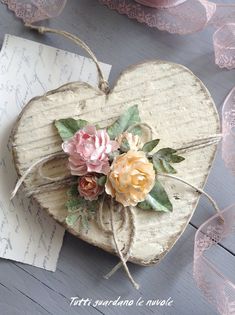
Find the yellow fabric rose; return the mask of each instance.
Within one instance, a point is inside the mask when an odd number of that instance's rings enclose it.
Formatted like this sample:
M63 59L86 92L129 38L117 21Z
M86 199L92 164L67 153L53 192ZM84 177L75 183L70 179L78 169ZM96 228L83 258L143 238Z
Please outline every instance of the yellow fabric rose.
M150 163L146 156L144 152L140 151L131 151L131 150L117 157L116 157L111 167L111 171L108 175L107 181L105 187L106 193L110 195L114 198L124 206L136 206L139 202L143 201L154 186L155 178L155 172L152 163Z

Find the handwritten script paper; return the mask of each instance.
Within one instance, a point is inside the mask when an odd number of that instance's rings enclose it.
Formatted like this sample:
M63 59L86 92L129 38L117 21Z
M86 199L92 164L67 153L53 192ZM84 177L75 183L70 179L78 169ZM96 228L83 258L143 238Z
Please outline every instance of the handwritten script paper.
M52 219L32 201L26 199L23 194L19 193L13 201L9 201L10 193L14 187L17 177L13 163L9 139L12 128L19 114L26 103L33 97L43 94L49 90L54 89L68 82L75 81L84 81L89 83L94 86L97 86L97 74L96 69L93 63L90 59L64 51L10 35L6 35L4 41L0 55L0 257L10 259L46 269L48 270L55 271L58 257L61 247L63 241L64 229ZM107 79L108 78L111 66L104 64L100 64Z

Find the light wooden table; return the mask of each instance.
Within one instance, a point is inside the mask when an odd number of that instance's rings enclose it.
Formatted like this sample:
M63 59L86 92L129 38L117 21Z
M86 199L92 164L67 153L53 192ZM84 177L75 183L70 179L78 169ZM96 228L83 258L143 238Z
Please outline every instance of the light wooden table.
M141 285L140 292L135 291L126 279L125 275L121 270L108 281L102 277L118 260L114 257L77 239L66 233L58 264L57 272L53 273L22 264L0 259L0 315L73 314L101 314L110 315L127 314L206 315L216 314L215 309L207 303L201 293L196 286L192 276L193 242L196 230L200 224L214 213L209 203L203 197L188 227L173 249L159 265L145 268L130 264L130 270ZM119 73L129 65L145 60L159 58L182 64L189 68L205 83L212 95L220 112L224 98L235 84L235 70L230 71L218 69L213 62L212 30L208 29L196 34L182 37L151 29L105 8L95 0L70 0L61 17L50 22L50 26L63 29L78 34L95 50L99 60L113 65L110 79L112 85ZM67 50L83 54L79 49L65 39L51 35L41 36L31 32L6 9L4 5L0 3L0 39L2 43L5 33L24 37ZM218 201L219 206L223 208L235 202L235 178L225 168L219 151L205 189ZM108 300L117 298L137 300L140 296L145 300L171 297L174 301L173 306L167 308L138 306L126 307L69 307L71 295L87 298ZM227 241L216 248L211 254L222 271L234 278L235 254L235 246L233 241ZM223 2L233 3L233 0Z

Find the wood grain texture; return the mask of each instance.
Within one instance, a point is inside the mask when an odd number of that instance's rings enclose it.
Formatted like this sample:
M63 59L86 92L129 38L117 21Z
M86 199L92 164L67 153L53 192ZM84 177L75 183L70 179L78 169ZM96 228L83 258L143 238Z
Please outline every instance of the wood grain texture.
M122 271L107 281L101 277L117 263L117 258L70 235L66 235L58 264L57 272L51 273L34 267L0 259L0 295L1 315L28 315L49 314L62 315L66 314L145 315L153 314L168 315L196 315L200 314L215 315L216 311L211 305L207 303L192 279L193 240L197 227L215 212L205 198L201 198L194 215L184 234L163 261L156 267L143 268L130 264L129 267L135 278L141 285L139 293L133 290ZM182 64L189 68L200 78L210 91L220 113L223 100L235 83L235 72L222 70L215 66L211 36L214 31L210 28L192 35L184 36L174 35L148 28L125 17L103 7L94 0L70 0L67 5L61 17L49 22L51 27L64 29L70 32L78 34L81 38L85 39L98 56L99 60L112 64L111 83L113 84L121 71L130 65L151 59L163 59ZM90 308L69 308L70 296L77 296L95 299L114 299L120 295L128 299L141 297L145 300L171 296L175 301L172 308L162 309L156 307L142 308L136 306L121 309L108 307ZM2 43L5 33L16 35L81 54L84 52L66 40L51 35L43 36L25 29L21 22L17 19L0 3L0 39ZM217 201L221 209L235 202L234 190L235 184L235 178L225 169L219 150L205 188ZM222 243L218 248L217 256L209 253L210 258L215 259L218 267L223 267L233 273L235 260L234 240ZM224 0L223 3L233 3L234 0ZM54 310L55 305L60 306Z
M31 164L46 156L61 151L61 141L56 129L53 124L55 120L71 117L84 119L98 125L102 128L108 125L130 106L137 104L140 112L141 120L152 126L156 137L161 139L160 146L167 147L180 148L195 140L207 138L220 132L220 126L217 111L208 91L200 81L188 70L182 66L162 61L152 61L131 67L123 72L112 90L107 96L84 83L74 83L66 85L41 97L34 98L25 108L13 132L13 147L15 162L20 176ZM153 211L144 211L135 207L136 227L136 238L129 260L142 265L147 265L159 262L172 247L183 232L195 209L199 196L196 191L171 179L163 180L174 207L173 213L157 213ZM65 219L67 214L66 203L68 186L55 190L50 190L50 181L43 179L35 169L25 181L26 189L38 191L32 195L43 208L59 222L66 226ZM215 155L216 145L203 148L184 153L186 160L177 166L178 176L188 181L199 188L203 188ZM88 231L82 229L79 222L72 227L66 227L70 232L82 239L111 253L115 253L115 248L112 237L101 231L95 220L90 222ZM69 176L65 159L48 162L44 168L43 173L48 177ZM125 228L118 234L120 245L122 249L128 241L130 233L130 225L126 224ZM110 225L110 215L107 206L104 215L106 226ZM120 226L120 215L116 213L115 220L116 226Z

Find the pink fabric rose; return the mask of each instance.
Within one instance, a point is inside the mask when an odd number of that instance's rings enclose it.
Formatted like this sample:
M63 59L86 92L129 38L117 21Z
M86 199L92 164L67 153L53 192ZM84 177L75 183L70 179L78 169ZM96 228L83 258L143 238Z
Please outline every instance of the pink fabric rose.
M110 170L109 157L108 155L112 152L118 149L119 145L116 141L111 141L109 136L106 130L102 129L98 130L93 126L86 126L85 128L80 130L69 140L63 143L62 147L64 151L69 154L69 166L72 175L81 176L91 172L107 174Z
M99 195L104 191L104 188L103 187L98 185L98 177L97 177L93 174L88 174L83 176L79 179L78 186L78 190L80 195L85 199L90 201L97 200Z

